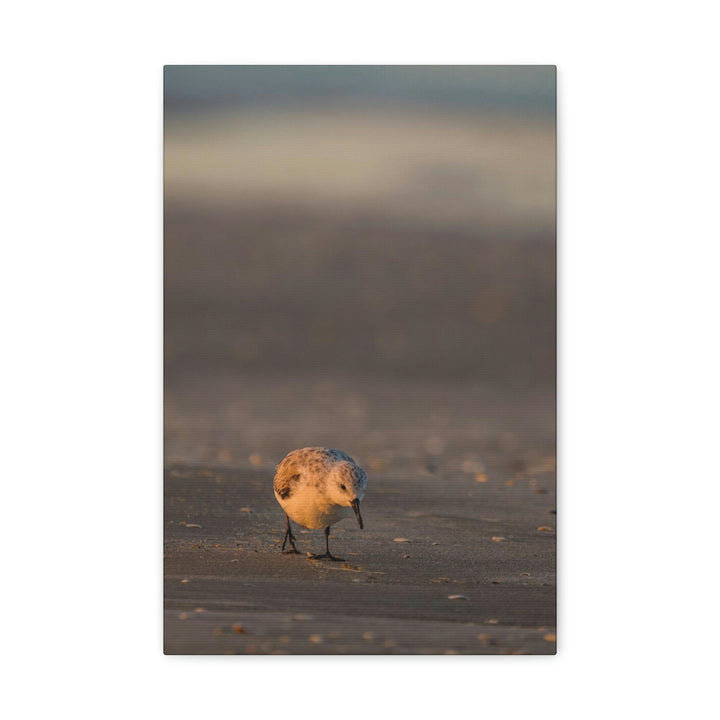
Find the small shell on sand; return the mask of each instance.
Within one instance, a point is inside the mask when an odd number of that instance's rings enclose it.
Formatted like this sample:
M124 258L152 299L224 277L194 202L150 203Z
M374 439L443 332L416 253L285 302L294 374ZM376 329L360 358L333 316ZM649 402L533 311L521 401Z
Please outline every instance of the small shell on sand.
M458 595L449 595L448 598L450 600L468 600L470 599L466 596L461 594L456 594Z
M405 538L395 538L394 537L393 542L403 543L407 543L411 542L409 539Z

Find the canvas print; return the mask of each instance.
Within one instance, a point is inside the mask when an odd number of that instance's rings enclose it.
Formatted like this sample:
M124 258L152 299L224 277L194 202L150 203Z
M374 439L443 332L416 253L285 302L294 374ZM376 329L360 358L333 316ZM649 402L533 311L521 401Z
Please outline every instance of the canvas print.
M556 68L546 66L175 66L164 68L164 650L166 654L488 655L556 653Z

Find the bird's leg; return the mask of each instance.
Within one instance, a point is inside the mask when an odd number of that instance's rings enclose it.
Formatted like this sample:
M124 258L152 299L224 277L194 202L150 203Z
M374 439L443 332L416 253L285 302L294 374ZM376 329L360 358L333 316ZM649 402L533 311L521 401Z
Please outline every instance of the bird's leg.
M311 555L309 559L321 559L326 558L335 561L339 561L344 562L344 559L336 557L331 554L329 550L329 542L330 526L327 526L324 531L326 542L326 553L318 555Z
M293 535L290 523L289 516L286 514L287 527L282 546L280 551L285 551L285 545L288 540L292 549L287 550L285 554L299 554L294 542L294 535Z

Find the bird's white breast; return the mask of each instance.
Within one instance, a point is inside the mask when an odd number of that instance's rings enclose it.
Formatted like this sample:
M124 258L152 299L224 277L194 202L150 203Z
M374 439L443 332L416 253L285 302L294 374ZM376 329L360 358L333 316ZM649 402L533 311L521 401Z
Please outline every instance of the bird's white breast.
M290 518L297 523L310 529L319 529L333 524L353 514L351 508L331 503L323 494L318 492L312 487L305 486L300 488L284 500L275 492L276 499Z

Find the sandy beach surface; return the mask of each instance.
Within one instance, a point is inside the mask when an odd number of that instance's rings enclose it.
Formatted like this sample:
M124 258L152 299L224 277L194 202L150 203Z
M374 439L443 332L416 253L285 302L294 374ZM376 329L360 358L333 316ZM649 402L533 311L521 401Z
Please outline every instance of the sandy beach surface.
M165 482L164 490L165 652L260 654L405 653L550 654L555 652L556 561L555 404L556 352L555 129L553 114L512 113L508 108L418 107L377 97L374 103L247 104L234 109L168 106L165 125L164 336ZM364 531L347 519L332 528L331 548L345 563L322 562L280 553L286 520L271 491L275 467L290 450L308 446L331 446L350 453L369 475L363 507ZM324 551L323 532L295 530L302 553Z
M219 375L190 378L166 389L165 548L165 653L172 654L554 654L556 646L556 526L554 394L540 391L507 391L464 383L356 382L258 377L242 379ZM271 491L274 468L288 450L308 443L309 438L323 438L353 454L369 473L369 487L363 503L364 531L348 519L332 527L331 550L346 562L312 561L303 553L324 551L322 531L296 528L300 556L280 553L285 518ZM283 405L285 413L272 412L273 402ZM489 420L477 421L478 407Z

